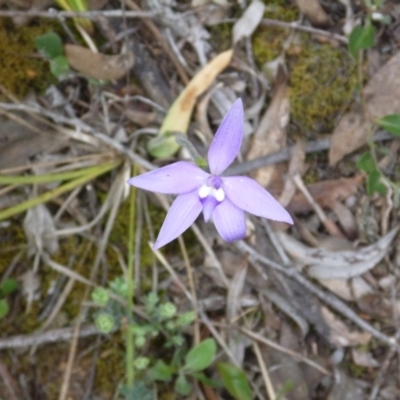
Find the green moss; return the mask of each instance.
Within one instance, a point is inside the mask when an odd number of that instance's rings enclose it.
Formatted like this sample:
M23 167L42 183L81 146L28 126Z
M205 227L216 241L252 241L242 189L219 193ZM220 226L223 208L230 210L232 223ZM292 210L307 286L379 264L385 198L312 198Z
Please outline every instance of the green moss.
M350 56L346 48L337 48L330 44L317 43L309 34L298 32L291 43L292 47L286 49L286 62L289 71L290 83L291 116L298 130L303 133L322 132L329 132L334 128L337 118L349 103L353 96L353 92L357 82L355 63ZM284 53L290 33L289 29L261 26L254 33L252 40L254 57L260 68ZM291 22L298 19L298 9L282 0L266 1L266 8L265 17L280 21Z
M290 96L292 115L294 121L302 131L310 131L329 132L334 128L336 119L349 103L353 96L353 91L357 82L355 65L346 49L335 48L330 45L313 43L309 41L304 47L297 59L292 62L290 72Z
M229 49L232 45L232 24L226 23L223 23L212 26L208 29L211 36L211 40L210 41L213 45L215 49L218 53Z
M36 49L34 41L36 37L41 35L51 30L55 31L60 30L59 25L56 21L46 20L35 23L35 22L16 28L9 19L0 18L0 83L4 86L6 90L18 97L22 97L30 91L43 91L52 83L57 81L50 72L48 62L40 57Z
M254 58L259 67L262 67L265 63L273 60L283 53L284 49L284 45L287 40L290 33L288 29L273 27L259 26L252 38L252 42ZM298 19L298 7L288 6L285 1L264 1L266 5L266 10L264 14L265 18L286 22L292 22Z

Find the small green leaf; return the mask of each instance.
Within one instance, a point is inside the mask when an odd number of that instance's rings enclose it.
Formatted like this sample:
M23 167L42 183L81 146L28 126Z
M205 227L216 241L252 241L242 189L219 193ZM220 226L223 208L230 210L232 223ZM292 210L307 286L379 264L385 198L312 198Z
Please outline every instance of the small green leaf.
M14 279L5 279L0 285L0 296L3 297L7 296L12 293L17 289L18 285L17 281Z
M369 196L371 196L376 192L381 193L379 194L385 195L386 193L386 188L381 181L381 176L380 171L376 170L369 173L368 177L367 186L367 192Z
M176 380L175 383L174 387L175 391L181 395L186 396L190 393L192 389L192 385L188 382L185 376L186 375L180 374Z
M53 75L60 79L66 76L70 70L67 58L65 56L61 55L50 60L50 70Z
M233 365L227 363L219 362L217 366L218 371L221 376L224 385L228 392L237 400L252 400L252 395L251 390L247 380L246 375L242 370Z
M163 361L162 360L158 360L156 364L148 371L148 375L149 379L153 381L157 380L160 381L169 382L174 374L175 370L174 368L168 365Z
M37 49L47 58L51 60L63 54L63 47L62 42L60 38L57 34L53 32L49 32L49 33L39 36L35 38L35 44Z
M192 377L210 387L220 387L222 386L221 382L214 379L211 379L206 376L205 375L203 372L194 372L190 374Z
M203 370L209 366L213 361L215 357L216 349L216 345L214 339L210 338L200 343L194 348L189 351L185 358L185 364L183 368L190 371L199 371Z
M400 135L400 114L391 114L377 120L376 121L377 124L388 132L396 135Z
M7 315L8 311L9 311L9 306L7 300L3 299L0 299L0 319Z
M364 26L360 25L355 26L349 37L349 50L353 57L357 59L358 51L370 48L374 45L376 33L376 29L373 24L368 20Z
M358 168L363 171L370 173L377 170L374 159L371 154L372 153L366 152L358 159L357 164Z

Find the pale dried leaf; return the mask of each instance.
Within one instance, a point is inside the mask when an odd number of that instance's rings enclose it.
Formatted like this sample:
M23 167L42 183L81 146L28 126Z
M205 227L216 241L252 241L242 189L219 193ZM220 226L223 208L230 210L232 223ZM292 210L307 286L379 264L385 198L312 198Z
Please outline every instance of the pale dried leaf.
M56 230L53 219L48 209L44 204L41 204L28 210L24 220L23 226L28 242L29 253L33 254L37 251L41 252L41 251L45 250L51 254L53 254L58 250L59 246L57 237L55 234Z
M107 55L99 53L95 53L85 47L77 45L67 44L64 48L66 56L71 67L72 67L87 77L97 79L111 80L118 79L127 74L134 64L134 57L133 53L129 51L118 55Z
M318 25L324 25L329 21L328 16L323 9L320 4L318 0L296 0L298 6L300 10L313 24Z
M357 235L357 225L355 217L353 212L347 207L342 203L338 201L333 202L333 210L338 218L340 223L348 238L355 239Z
M265 6L264 3L259 0L253 0L239 19L235 23L233 27L233 44L235 44L242 39L251 36L263 18Z
M368 271L377 265L389 251L391 243L397 233L398 229L394 229L373 245L354 251L350 251L338 253L339 258L332 257L330 261L323 264L314 265L309 268L308 273L312 277L320 279L327 279L338 278L349 279L347 278L358 276Z
M330 335L329 340L338 347L349 346L366 345L370 341L371 335L365 332L352 331L348 328L344 322L337 317L326 307L322 305L321 309L321 313L326 323L330 329Z
M363 179L362 175L351 178L342 178L335 180L328 180L311 184L306 186L312 197L317 204L324 208L330 208L332 209L336 201L341 201L345 200L350 196L356 193ZM312 208L305 197L301 192L296 192L296 193L292 200L287 207L292 213L306 213L312 211Z
M369 352L363 351L353 348L352 347L351 351L353 362L357 365L362 367L371 368L375 368L379 366L379 364L377 360L373 358L372 354Z
M318 279L319 283L326 288L336 295L344 300L349 301L354 301L366 295L374 292L373 288L361 277L355 277L350 280L340 279Z
M398 229L396 228L383 237L373 245L351 251L333 252L318 248L312 248L304 245L293 237L282 232L275 232L285 250L291 257L305 265L311 265L307 272L313 277L319 279L330 279L337 278L346 279L363 274L379 263L389 250L392 241L397 233Z
M278 76L275 86L272 100L267 110L263 116L257 129L253 137L251 146L246 157L249 160L259 157L281 150L285 148L287 135L286 130L289 121L290 107L289 96L286 77L282 71ZM271 182L277 166L273 165L257 169L250 175L263 186L268 186Z

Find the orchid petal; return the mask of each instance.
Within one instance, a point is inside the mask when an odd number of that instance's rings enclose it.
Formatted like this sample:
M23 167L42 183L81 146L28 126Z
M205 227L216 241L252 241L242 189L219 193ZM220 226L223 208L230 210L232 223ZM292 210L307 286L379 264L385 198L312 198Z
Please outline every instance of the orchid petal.
M208 151L208 159L210 170L213 175L220 175L233 161L236 157L240 149L243 136L243 128L244 124L243 107L241 99L237 99L225 116L216 133Z
M235 206L229 199L226 199L216 207L213 213L213 220L216 228L221 237L226 241L229 242L240 239L245 237L246 233L246 228L245 215L243 211Z
M219 203L214 196L208 196L202 201L203 205L203 213L205 222L208 222L210 219L213 212L215 208Z
M180 161L152 171L139 175L128 180L127 183L133 186L143 189L160 193L175 194L187 193L196 189L206 180L209 174L190 162Z
M270 193L268 192L254 180L243 176L238 176L234 177L223 177L223 188L227 196L235 206L245 211L255 215L273 220L285 222L293 225L293 221L290 215Z
M153 248L153 249L157 249L172 241L188 229L190 225L194 222L200 213L203 207L198 195L197 190L180 195L175 199L170 208L165 219Z

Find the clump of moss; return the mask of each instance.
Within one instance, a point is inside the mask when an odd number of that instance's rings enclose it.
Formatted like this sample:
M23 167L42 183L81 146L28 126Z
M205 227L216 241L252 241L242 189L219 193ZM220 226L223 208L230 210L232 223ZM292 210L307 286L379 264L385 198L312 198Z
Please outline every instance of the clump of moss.
M349 103L352 97L357 81L355 65L347 50L339 48L334 48L330 45L309 42L302 50L299 56L291 63L290 74L290 96L292 115L293 120L298 126L301 131L328 132L333 129L338 116Z
M56 80L50 72L48 62L40 57L36 49L34 41L36 37L44 34L51 30L55 31L60 28L51 21L42 21L39 23L34 23L16 28L11 21L4 18L0 18L0 82L6 90L18 97L22 97L32 90L40 92L45 89Z
M277 27L272 27L260 26L253 35L252 42L254 58L257 64L261 67L267 62L271 61L278 57L284 50L283 46L289 35L289 30ZM265 18L286 22L292 22L299 18L298 9L299 8L287 5L285 1L265 1L266 6L266 10L264 14Z

